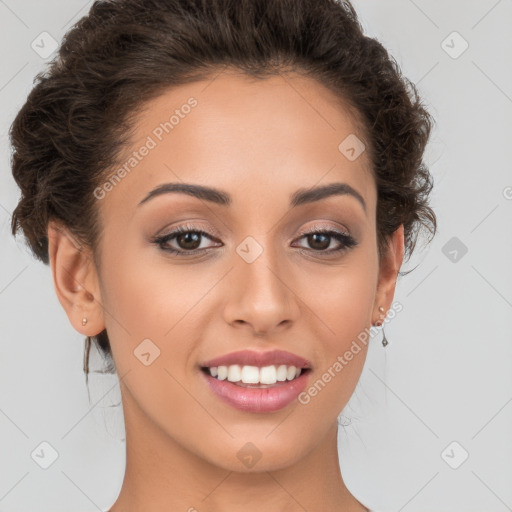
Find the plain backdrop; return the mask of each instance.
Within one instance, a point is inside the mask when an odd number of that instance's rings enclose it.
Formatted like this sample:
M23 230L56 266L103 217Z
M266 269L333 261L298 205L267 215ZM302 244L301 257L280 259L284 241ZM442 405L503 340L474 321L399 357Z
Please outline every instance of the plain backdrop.
M354 4L367 34L380 40L398 62L404 74L413 81L437 122L425 157L435 179L432 203L440 223L437 236L428 248L419 251L404 269L418 267L398 282L395 299L404 309L384 328L390 344L383 349L379 332L372 341L361 379L340 420L339 451L343 477L352 493L368 506L383 512L503 512L512 510L512 278L512 72L512 3L507 0L386 0L354 0ZM8 128L31 88L33 78L52 57L42 54L86 13L91 3L79 0L55 1L0 0L0 512L82 512L107 510L119 494L124 468L124 428L117 377L91 374L89 398L82 369L84 338L73 329L56 297L49 267L33 259L21 238L16 241L10 234L10 216L20 196L9 168ZM54 462L45 470L37 453Z

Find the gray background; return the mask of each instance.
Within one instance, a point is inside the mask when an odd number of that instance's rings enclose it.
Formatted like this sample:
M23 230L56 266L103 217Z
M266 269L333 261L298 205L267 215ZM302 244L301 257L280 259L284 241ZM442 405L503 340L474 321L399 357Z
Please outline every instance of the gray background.
M366 32L386 46L418 89L437 122L425 159L436 179L431 201L438 217L439 231L431 246L418 253L404 269L420 266L398 282L395 298L404 308L384 329L391 345L382 348L380 332L372 341L362 377L340 420L339 449L342 473L349 489L366 505L381 511L421 512L426 511L503 512L512 509L512 342L512 176L511 167L512 59L511 0L467 1L353 0ZM0 109L0 411L0 511L45 512L106 510L118 496L124 471L124 429L116 376L91 375L89 400L82 370L83 337L73 330L56 297L49 268L34 260L24 245L10 236L10 215L20 195L9 170L8 128L30 89L33 78L50 58L40 53L51 48L49 35L57 41L88 9L90 3L76 0L43 2L0 0ZM44 440L59 454L49 469L43 469L44 457L36 457ZM52 450L42 446L46 459ZM459 56L466 40L469 46Z

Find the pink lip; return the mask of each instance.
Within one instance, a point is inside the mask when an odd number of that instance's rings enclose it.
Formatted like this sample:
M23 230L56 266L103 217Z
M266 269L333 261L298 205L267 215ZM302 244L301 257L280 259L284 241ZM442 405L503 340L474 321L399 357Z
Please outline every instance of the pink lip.
M301 392L305 389L310 371L303 372L299 377L290 381L278 382L271 387L265 388L245 387L239 386L227 380L219 380L206 373L205 371L200 371L212 391L223 401L233 407L246 412L262 413L276 411L285 407L295 400Z
M260 367L272 365L278 366L282 364L299 368L311 368L311 363L305 359L289 352L280 350L275 350L263 352L248 350L241 350L224 355L199 364L202 367L213 367L235 365L233 364L256 366Z

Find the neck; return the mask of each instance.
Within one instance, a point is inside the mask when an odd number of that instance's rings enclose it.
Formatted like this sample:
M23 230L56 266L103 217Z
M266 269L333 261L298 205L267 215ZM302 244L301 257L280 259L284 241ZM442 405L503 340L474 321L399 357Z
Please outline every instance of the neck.
M127 395L124 407L126 438L126 467L122 488L117 500L109 512L156 512L166 510L181 510L189 512L219 512L237 510L248 512L260 512L263 503L266 512L284 512L302 510L321 510L325 512L364 512L368 510L352 496L345 485L340 472L337 447L337 423L333 425L329 432L309 454L291 466L279 470L241 473L224 469L187 450L164 432L144 415Z

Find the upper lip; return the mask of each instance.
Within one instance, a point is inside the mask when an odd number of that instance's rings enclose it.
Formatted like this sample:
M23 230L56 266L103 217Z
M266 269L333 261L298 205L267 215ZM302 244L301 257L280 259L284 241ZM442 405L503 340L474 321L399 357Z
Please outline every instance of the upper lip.
M311 368L311 363L302 357L286 351L280 350L265 351L265 352L250 350L240 350L201 363L200 366L205 367L213 367L235 365L235 364L262 367L272 365L281 365L294 366L298 368Z

